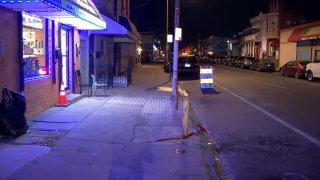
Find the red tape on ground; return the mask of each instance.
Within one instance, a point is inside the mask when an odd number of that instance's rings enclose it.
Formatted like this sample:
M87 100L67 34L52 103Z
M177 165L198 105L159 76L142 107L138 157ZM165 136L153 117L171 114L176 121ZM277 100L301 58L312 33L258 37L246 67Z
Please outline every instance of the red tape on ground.
M185 136L181 137L166 138L157 140L154 142L160 142L172 140L177 140L186 139L196 134L197 133L205 133L210 134L210 132L199 123L198 125L197 123L197 127L200 129L198 131L192 132Z

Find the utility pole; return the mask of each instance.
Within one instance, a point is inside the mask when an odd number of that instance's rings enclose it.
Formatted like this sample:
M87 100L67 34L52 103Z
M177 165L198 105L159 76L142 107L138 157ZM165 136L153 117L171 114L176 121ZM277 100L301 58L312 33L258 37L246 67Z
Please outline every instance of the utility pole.
M173 68L173 74L172 89L172 93L175 97L175 108L178 109L178 71L177 73L178 65L178 56L179 42L177 38L176 39L177 34L176 33L176 28L179 28L179 24L180 8L180 0L175 0L175 11L174 28L174 33L175 31L174 40L174 51Z
M169 12L169 0L166 0L166 38L165 36L166 40L166 49L165 58L165 62L169 63L169 81L171 81L171 75L172 77L171 68L171 63L169 59L169 50L168 35L168 27L169 29L168 25L169 27L168 23L169 24L168 20Z

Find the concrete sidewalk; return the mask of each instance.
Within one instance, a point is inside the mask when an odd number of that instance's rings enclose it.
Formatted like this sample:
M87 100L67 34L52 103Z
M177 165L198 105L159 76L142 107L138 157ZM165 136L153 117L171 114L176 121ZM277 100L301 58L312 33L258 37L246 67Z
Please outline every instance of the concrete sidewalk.
M173 109L174 101L169 90L172 84L167 82L169 75L164 73L160 65L143 65L136 70L133 75L133 83L128 87L116 87L108 90L108 96L86 97L66 108L54 107L28 120L30 127L29 133L15 139L7 140L0 140L0 179L113 179L210 179L215 178L212 172L212 165L208 159L208 153L201 140L197 135L192 136L187 139L158 141L164 139L182 137L182 120L183 116L182 101L180 97L178 110ZM191 127L190 132L195 131Z

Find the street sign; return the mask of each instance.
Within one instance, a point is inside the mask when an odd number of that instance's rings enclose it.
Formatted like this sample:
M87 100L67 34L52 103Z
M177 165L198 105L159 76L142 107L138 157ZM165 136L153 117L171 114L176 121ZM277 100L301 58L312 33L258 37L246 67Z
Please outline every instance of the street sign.
M173 41L173 35L172 34L168 34L167 37L167 41L168 43L172 43Z
M201 66L200 69L200 87L201 91L203 94L214 93L214 85L213 81L214 73L213 74L214 69L213 66Z
M176 28L175 31L175 40L180 41L182 40L182 29L180 28Z

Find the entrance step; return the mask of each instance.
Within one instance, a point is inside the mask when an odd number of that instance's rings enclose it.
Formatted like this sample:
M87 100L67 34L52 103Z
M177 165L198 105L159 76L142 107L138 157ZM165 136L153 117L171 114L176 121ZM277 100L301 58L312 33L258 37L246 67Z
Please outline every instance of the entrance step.
M71 94L67 95L67 101L71 104L76 102L83 98L83 95L81 94Z

